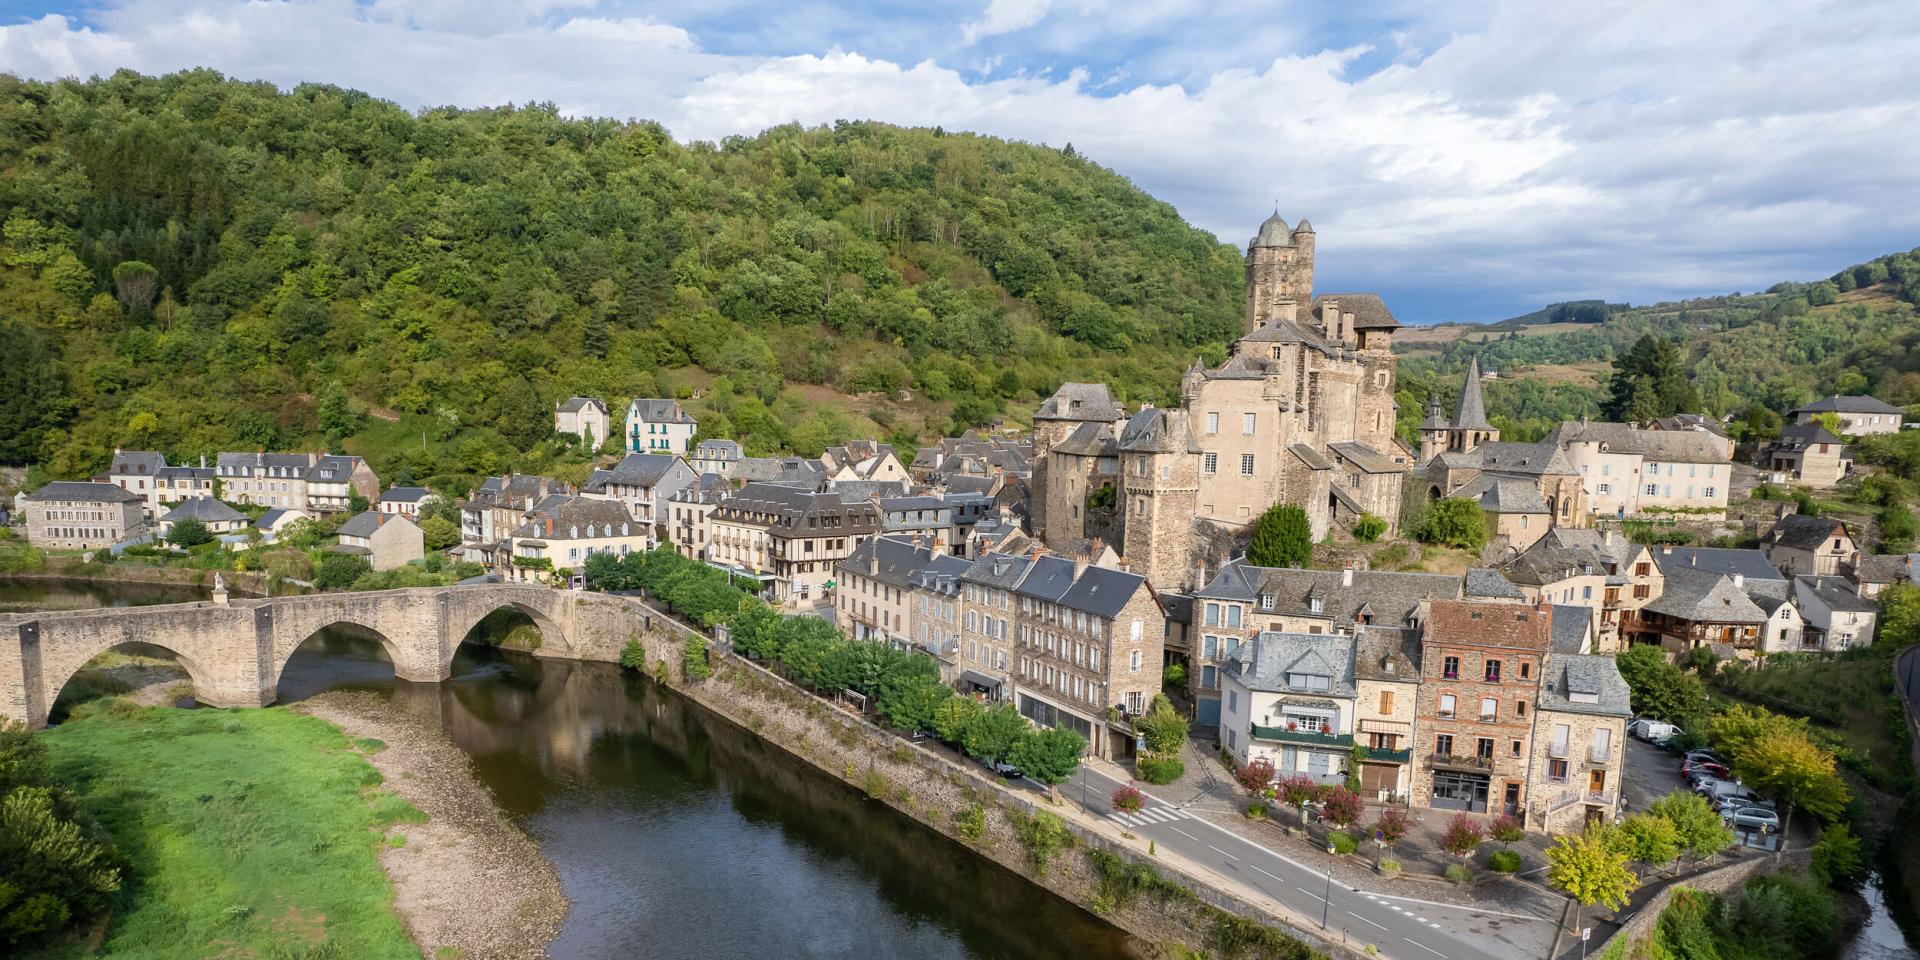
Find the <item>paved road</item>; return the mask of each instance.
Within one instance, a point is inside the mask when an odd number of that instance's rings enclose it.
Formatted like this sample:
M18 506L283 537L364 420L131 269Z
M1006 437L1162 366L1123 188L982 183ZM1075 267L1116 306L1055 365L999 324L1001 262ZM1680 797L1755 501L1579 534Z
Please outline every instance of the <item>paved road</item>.
M1375 944L1383 955L1400 960L1518 960L1541 957L1554 937L1554 921L1408 898L1351 887L1325 874L1325 863L1300 862L1206 821L1149 793L1147 806L1135 814L1114 813L1110 795L1124 783L1083 767L1074 780L1061 787L1062 796L1097 816L1106 817L1141 837L1219 875L1251 887L1317 923L1324 913L1330 937L1343 937L1355 945Z

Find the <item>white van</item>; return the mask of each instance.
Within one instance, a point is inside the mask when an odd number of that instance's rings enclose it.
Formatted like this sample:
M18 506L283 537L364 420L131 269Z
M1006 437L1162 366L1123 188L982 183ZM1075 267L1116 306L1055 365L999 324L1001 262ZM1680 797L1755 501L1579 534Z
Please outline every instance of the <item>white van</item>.
M1643 717L1634 719L1628 727L1629 735L1646 742L1658 744L1663 744L1681 732L1674 724Z

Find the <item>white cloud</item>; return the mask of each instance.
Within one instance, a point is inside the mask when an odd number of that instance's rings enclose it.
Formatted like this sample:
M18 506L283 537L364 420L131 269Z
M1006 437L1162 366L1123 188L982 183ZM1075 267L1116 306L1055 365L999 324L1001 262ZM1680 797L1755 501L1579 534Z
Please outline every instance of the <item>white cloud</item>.
M981 19L968 24L962 29L966 43L971 44L985 37L1000 35L1026 29L1040 22L1045 16L1052 4L1052 0L992 0Z
M980 73L978 51L950 64L937 56L885 59L852 47L784 56L710 53L683 27L590 3L543 0L486 5L450 0L293 0L289 2L121 0L84 26L54 15L0 29L0 68L35 77L201 66L287 85L312 80L355 86L412 106L553 100L572 113L658 118L682 137L716 138L786 122L860 118L944 126L1075 148L1177 205L1192 221L1240 243L1278 197L1284 216L1315 221L1325 284L1388 290L1406 318L1446 316L1419 295L1519 306L1578 295L1640 301L1818 275L1854 260L1920 241L1920 137L1920 66L1907 39L1920 34L1920 5L1891 2L1805 8L1715 0L1675 15L1665 3L1589 6L1506 2L1479 21L1418 21L1342 49L1280 44L1253 67L1211 67L1205 50L1157 40L1179 1L1132 5L1143 55L1191 60L1195 80L1183 84L1118 82L1126 63L1090 70L1063 56L1052 71ZM994 3L974 26L1004 26L1043 46L1121 9L1086 0L1047 12L1047 3Z

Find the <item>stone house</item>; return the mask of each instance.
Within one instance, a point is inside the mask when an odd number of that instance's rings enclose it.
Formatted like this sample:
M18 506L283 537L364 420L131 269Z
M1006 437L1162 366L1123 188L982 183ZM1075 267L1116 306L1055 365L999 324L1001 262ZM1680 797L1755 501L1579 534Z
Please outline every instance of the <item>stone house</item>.
M229 502L269 507L289 507L317 514L350 511L355 495L370 502L380 494L379 478L361 457L320 453L271 454L267 453L221 453L216 456L215 474L220 484L221 498Z
M1521 591L1527 602L1584 606L1597 618L1603 609L1609 575L1604 558L1585 547L1556 546L1553 542L1543 541L1500 568L1500 572Z
M160 453L149 451L125 451L116 449L107 476L107 481L142 496L146 518L152 521L163 515L170 506L192 498L215 496L216 471L206 465L203 456L198 467L168 465Z
M377 512L403 515L418 522L423 503L435 496L431 491L423 487L413 486L394 486L382 492L372 506Z
M1648 548L1610 530L1556 528L1542 543L1548 546L1586 551L1606 574L1594 630L1593 650L1584 652L1614 653L1623 648L1630 640L1624 634L1624 625L1637 617L1638 610L1661 592L1663 577ZM1568 603L1574 594L1562 587L1559 592L1569 597Z
M1426 495L1429 501L1456 496L1461 489L1484 475L1517 479L1533 485L1544 501L1553 526L1585 527L1590 525L1590 515L1581 478L1558 445L1551 440L1527 443L1494 440L1480 443L1465 450L1442 451L1425 465Z
M1510 556L1523 553L1535 545L1553 529L1554 518L1535 484L1528 480L1482 473L1449 496L1475 501L1489 520L1494 549L1508 551Z
M1030 526L1037 537L1070 540L1083 536L1084 524L1081 513L1088 490L1089 475L1100 473L1095 463L1081 463L1077 452L1062 461L1058 478L1053 467L1052 449L1085 430L1076 447L1096 446L1101 432L1111 435L1116 425L1125 420L1125 412L1103 383L1066 382L1040 404L1033 416L1034 445ZM1107 477L1117 471L1117 439L1106 471Z
M569 494L567 486L551 478L519 474L485 478L469 498L457 504L461 515L461 559L480 563L491 573L510 573L512 553L511 536L544 502L550 504Z
M144 508L145 500L140 491L132 491L111 483L55 481L25 496L22 502L28 543L43 549L93 550L106 548L147 533Z
M910 647L912 632L910 618L914 589L913 576L932 559L933 553L905 537L875 536L863 540L844 558L834 564L834 606L844 631L853 639L884 642L902 650Z
M692 559L707 560L713 531L710 517L715 508L733 493L733 488L722 475L715 473L702 473L697 481L669 497L665 508L667 540L680 555Z
M1426 605L1434 599L1454 599L1463 595L1463 578L1451 575L1345 570L1336 571L1257 567L1242 560L1230 561L1195 594L1192 631L1197 637L1188 672L1199 727L1218 725L1222 700L1221 673L1239 645L1264 632L1319 634L1349 633L1366 625L1409 626L1419 623Z
M1790 482L1818 488L1831 488L1851 472L1854 460L1851 446L1816 421L1787 427L1777 439L1762 451L1762 462L1768 471L1786 476Z
M1870 396L1840 396L1836 395L1817 400L1790 412L1796 426L1819 422L1817 418L1824 414L1833 414L1839 421L1841 433L1848 436L1889 433L1897 433L1904 425L1904 410Z
M1562 423L1549 439L1561 447L1569 463L1581 477L1589 512L1597 516L1628 518L1684 514L1705 519L1725 519L1732 476L1730 449L1724 438L1707 431L1642 429L1632 424L1582 421Z
M961 690L992 701L1012 700L1013 691L1011 683L1015 664L1016 589L1032 562L1026 555L980 551L962 577Z
M1404 799L1411 790L1413 749L1417 742L1416 724L1420 678L1418 629L1393 626L1362 626L1356 633L1354 672L1356 685L1354 737L1367 752L1358 770L1362 796L1381 800Z
M829 481L882 481L906 484L913 482L911 475L890 445L869 440L860 440L825 449L820 459Z
M1262 632L1240 646L1226 665L1222 684L1224 700L1219 727L1219 742L1239 765L1264 758L1273 764L1277 778L1305 775L1320 784L1343 784L1352 758L1356 688L1354 669L1354 637L1343 635Z
M1761 538L1760 547L1769 562L1789 576L1850 576L1860 556L1858 546L1842 522L1833 518L1789 514L1781 518Z
M1129 717L1141 716L1161 689L1165 612L1155 592L1143 576L1049 556L1032 558L1024 577L1013 591L1019 606L1014 702L1020 713L1041 726L1065 726L1087 738L1090 754L1109 760L1130 756L1134 745Z
M1798 606L1804 619L1802 649L1835 652L1871 645L1874 640L1879 605L1854 593L1851 583L1839 577L1802 575L1793 579L1793 600Z
M1749 597L1769 618L1760 626L1761 640L1760 653L1766 655L1784 652L1818 651L1818 640L1810 647L1807 642L1804 619L1797 604L1791 596L1750 592Z
M158 522L159 537L170 537L176 525L188 519L198 520L211 533L217 535L243 533L249 525L249 518L225 503L210 497L202 497L182 501L170 509Z
M598 398L576 396L557 402L554 420L554 431L558 433L580 438L585 441L590 451L599 451L611 434L610 412L606 404Z
M838 494L768 483L751 483L717 505L708 517L712 532L708 562L727 567L758 582L774 602L788 607L811 604L828 597L826 584L835 578L835 566L866 539L880 534L879 509L869 501L845 502Z
M648 453L684 457L688 452L698 428L697 421L687 413L675 399L637 398L630 401L625 424L628 451L632 453Z
M1772 621L1770 614L1752 599L1745 576L1737 573L1730 576L1704 570L1677 569L1666 571L1663 593L1641 609L1636 632L1641 640L1656 638L1669 652L1683 654L1703 646L1726 645L1743 658L1752 658L1760 649L1761 629Z
M1437 601L1433 603L1422 634L1420 660L1422 670L1416 722L1421 738L1410 797L1413 805L1478 813L1499 812L1520 816L1529 803L1531 740L1544 663L1551 649L1551 608L1506 602Z
M1855 575L1858 594L1869 599L1877 599L1885 589L1896 584L1910 584L1920 580L1920 552L1907 554L1867 555L1859 558Z
M583 497L615 501L627 509L630 517L649 537L647 550L659 545L655 525L664 525L667 519L667 502L676 494L697 482L698 476L679 456L659 453L629 453L610 469L595 469L580 491Z
M951 547L954 522L953 509L942 498L922 495L880 498L877 503L882 515L882 527L887 535L922 535L940 540L944 545Z
M701 441L687 460L689 467L702 475L711 474L731 478L740 462L746 458L739 443L733 440L716 438Z
M351 518L335 530L339 541L329 550L365 558L375 572L394 569L424 558L424 540L419 527L406 517L369 510Z
M969 562L948 552L938 545L929 544L920 548L927 550L930 556L912 576L912 598L909 613L909 631L916 648L934 658L940 666L942 680L950 685L959 685L963 668L961 632L961 578L972 567Z
M541 506L511 534L513 579L532 582L542 580L549 570L580 574L587 559L596 554L626 555L651 549L654 541L651 532L632 518L618 502L581 496L561 497Z
M1592 823L1611 823L1621 811L1626 725L1631 716L1628 687L1610 656L1552 654L1547 658L1535 713L1526 826L1552 833L1575 832Z

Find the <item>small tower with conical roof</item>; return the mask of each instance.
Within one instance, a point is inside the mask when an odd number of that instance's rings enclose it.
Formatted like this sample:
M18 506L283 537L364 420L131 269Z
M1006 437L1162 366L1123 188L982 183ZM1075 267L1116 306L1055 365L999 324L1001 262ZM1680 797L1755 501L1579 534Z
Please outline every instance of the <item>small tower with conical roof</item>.
M1261 226L1249 243L1246 255L1247 310L1244 334L1250 334L1280 319L1290 319L1293 311L1304 310L1312 298L1314 235L1310 226L1303 220L1299 227L1290 228L1276 210Z
M1477 357L1472 357L1463 387L1458 406L1449 430L1448 450L1459 452L1469 451L1483 443L1499 440L1499 431L1491 425L1486 415Z

